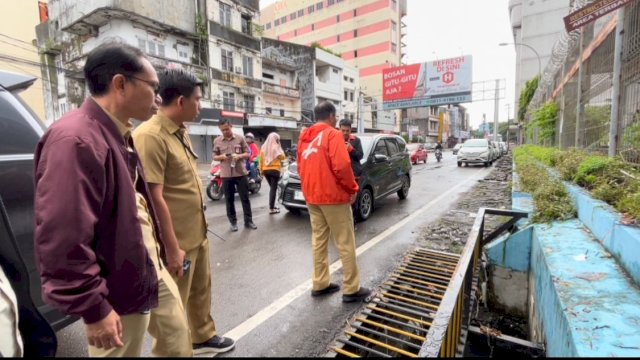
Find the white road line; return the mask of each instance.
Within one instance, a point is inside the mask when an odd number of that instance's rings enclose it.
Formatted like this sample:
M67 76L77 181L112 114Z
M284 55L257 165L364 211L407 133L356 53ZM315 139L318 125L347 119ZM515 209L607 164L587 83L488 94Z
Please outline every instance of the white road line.
M224 337L229 337L237 341L248 334L299 297L304 294L308 294L312 287L311 279L302 283L254 315L225 334ZM476 179L485 169L480 169L467 179L450 189L408 216L398 223L384 231L356 249L356 256L359 256L379 243L387 237L423 213L443 199L455 192L459 188ZM332 274L341 268L341 262L339 260L330 265L330 273Z

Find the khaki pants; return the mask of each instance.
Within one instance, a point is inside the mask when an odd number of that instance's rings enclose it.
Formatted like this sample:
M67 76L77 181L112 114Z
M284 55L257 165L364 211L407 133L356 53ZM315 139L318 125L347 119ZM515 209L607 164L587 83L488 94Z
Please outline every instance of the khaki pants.
M100 349L89 345L88 350L90 357L140 357L141 354L144 336L147 330L150 318L150 314L132 314L119 317L122 324L123 333L122 340L124 346L120 348L112 348L108 350Z
M181 300L179 291L176 284L164 266L158 273L159 295L159 306L151 310L151 315L148 330L153 339L152 353L156 356L161 357L192 357L193 355L191 339L187 317Z
M328 243L330 235L333 235L333 241L338 251L342 263L344 276L342 294L352 294L358 292L360 280L355 251L355 239L352 210L350 204L328 205L312 205L308 204L312 230L312 246L314 267L312 276L313 290L321 290L330 285L330 277L328 255Z
M215 324L211 316L211 275L209 255L209 243L206 238L201 245L186 252L185 258L191 260L191 265L189 271L181 278L174 278L179 289L182 301L187 311L192 340L194 344L202 343L210 339L216 335Z

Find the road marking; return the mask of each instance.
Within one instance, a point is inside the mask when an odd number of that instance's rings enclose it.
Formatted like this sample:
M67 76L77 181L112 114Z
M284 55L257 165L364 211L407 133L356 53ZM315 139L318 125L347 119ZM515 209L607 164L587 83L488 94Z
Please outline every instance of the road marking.
M238 341L291 303L303 294L308 294L312 287L312 283L310 279L305 281L266 307L225 334L223 335ZM466 180L453 187L430 202L424 205L416 211L402 220L398 223L379 234L356 249L356 256L359 256L379 243L387 237L414 219L464 185L476 179L480 173L487 169L483 168L476 172ZM329 266L331 275L342 267L340 259Z

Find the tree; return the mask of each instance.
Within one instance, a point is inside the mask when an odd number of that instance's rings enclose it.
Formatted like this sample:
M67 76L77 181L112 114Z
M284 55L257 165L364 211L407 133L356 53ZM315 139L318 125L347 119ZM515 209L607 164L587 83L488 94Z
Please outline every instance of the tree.
M528 107L530 102L533 97L538 86L539 80L539 76L533 77L533 79L526 81L524 88L523 88L519 97L518 116L518 122L523 124L526 113Z

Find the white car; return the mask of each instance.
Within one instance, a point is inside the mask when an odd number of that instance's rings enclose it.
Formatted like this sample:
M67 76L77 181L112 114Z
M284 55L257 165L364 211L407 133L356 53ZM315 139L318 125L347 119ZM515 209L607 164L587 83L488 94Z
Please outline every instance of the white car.
M483 164L488 167L493 161L493 153L492 146L487 139L468 139L462 146L458 152L457 157L457 163L458 167L461 167L463 163L467 165L472 164Z

